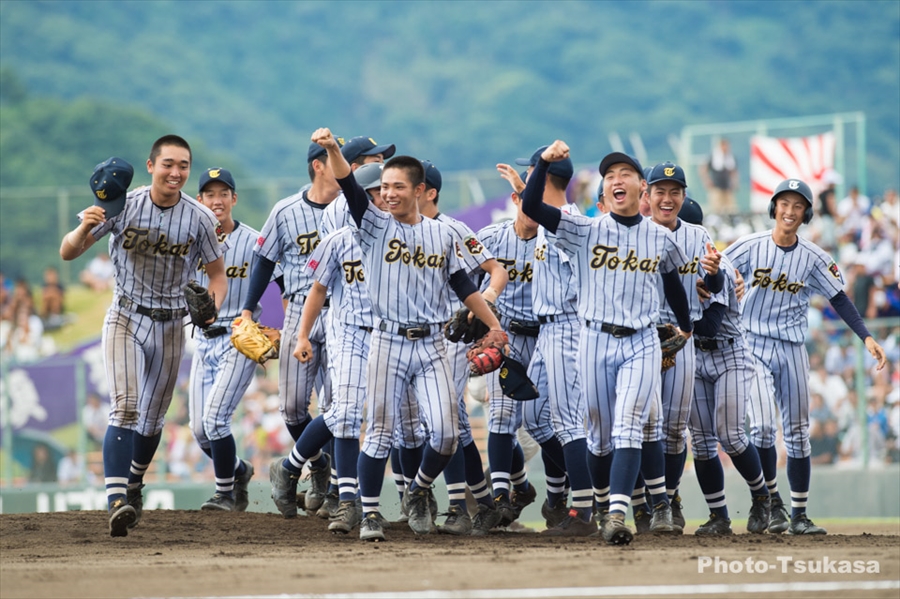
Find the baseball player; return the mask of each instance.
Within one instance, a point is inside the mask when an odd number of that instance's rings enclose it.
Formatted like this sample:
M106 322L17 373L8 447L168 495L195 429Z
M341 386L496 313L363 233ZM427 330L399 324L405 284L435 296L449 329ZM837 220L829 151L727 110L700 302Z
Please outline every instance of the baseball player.
M774 229L741 237L726 250L725 254L748 282L748 288L742 302L742 318L750 348L758 363L756 388L750 399L751 441L757 448L771 499L770 533L809 534L826 534L825 529L814 524L806 514L809 491L810 471L808 358L804 343L810 299L813 291L827 297L837 313L860 338L881 369L886 363L885 352L869 333L857 310L842 289L844 283L840 270L832 258L819 247L798 235L800 226L810 222L813 215L812 192L807 184L797 179L787 179L778 185L769 203L769 215L775 222ZM791 493L791 511L790 522L777 488L776 471L777 456L775 448L776 428L773 401L781 412L784 437L788 458L787 470Z
M769 521L769 495L756 449L748 440L743 429L751 380L755 377L755 360L745 344L734 270L727 257L722 257L721 270L725 278L723 290L703 301L703 318L694 325L694 344L697 351L694 395L689 422L695 471L710 512L709 520L698 528L695 534L701 536L723 536L732 534L724 488L724 473L718 454L719 442L750 488L751 504L747 528L750 533L766 533ZM703 214L699 205L692 198L686 197L677 217L686 224L702 225Z
M304 363L313 359L313 347L309 337L322 310L329 288L331 291L330 325L327 335L331 358L328 365L334 391L332 404L328 412L315 418L299 437L290 456L286 459L276 458L269 471L283 481L274 490L288 486L289 494L283 497L272 494L281 513L296 513L296 482L308 457L317 455L329 441L334 440L334 460L339 488L338 506L328 528L334 532L348 533L358 524L361 516L357 503L358 482L357 465L363 408L365 401L365 368L369 347L369 339L374 319L367 291L356 227L345 226L325 236L309 258L307 268L314 272L314 281L302 311L293 356ZM358 180L378 208L384 207L380 200L381 163L371 163L357 169Z
M393 157L382 172L382 198L388 206L387 214L370 205L328 128L315 131L312 140L326 149L331 168L346 197L350 211L358 227L372 306L377 324L372 333L367 375L367 427L358 465L360 493L364 516L360 528L360 539L374 541L384 539L378 507L385 467L395 427L398 407L411 387L432 434L419 470L403 499L408 511L410 528L419 535L434 531L430 506L434 501L430 486L454 453L458 439L458 412L441 326L450 318L448 293L453 290L471 311L494 331L501 331L500 325L467 274L458 254L470 249L459 246L452 231L441 222L421 217L416 202L425 190L424 169L417 159L405 156Z
M588 536L597 532L597 528L592 519L593 508L592 485L587 462L587 445L584 424L584 402L581 373L577 367L580 329L577 312L577 288L574 268L568 253L554 244L544 227L538 229L534 258L534 282L532 286L532 308L541 326L527 374L535 384L541 397L549 397L548 406L533 400L524 409L523 419L526 430L546 452L545 469L549 461L567 474L552 481L548 478L548 498L541 511L549 527L541 533L550 536ZM541 200L558 210L570 214L578 214L576 206L567 203L565 191L574 172L572 162L567 157L555 162L539 184L533 184L531 202L540 204ZM530 182L545 145L535 151L530 158L517 159L516 163L528 167L528 178ZM567 479L571 488L572 509L565 509L564 486ZM544 424L549 417L555 434L548 437ZM524 209L527 196L522 195ZM530 193L527 185L522 194Z
M249 386L255 373L256 363L234 349L230 341L231 323L240 313L249 279L254 247L259 236L257 231L233 219L232 210L238 199L234 178L228 170L221 168L210 168L201 175L197 200L211 210L218 220L220 240L229 242L224 255L228 292L215 324L199 332L198 344L192 360L188 401L191 429L202 450L212 459L216 480L216 493L201 506L201 510L245 511L248 505L248 486L254 471L252 463L236 457L236 446L231 430L231 420L238 403ZM200 285L208 286L206 271L201 268L196 276ZM280 268L276 268L276 280L283 286Z
M687 298L677 270L688 261L668 230L653 224L639 214L640 195L646 185L638 161L618 151L605 156L598 169L604 180L604 198L610 205L610 215L595 219L568 214L536 201L550 164L568 158L568 147L559 139L541 153L525 189L524 211L553 234L557 243L573 259L578 287L578 314L583 322L579 347L579 369L587 403L588 426L593 448L601 457L614 453L609 471L610 502L609 515L601 522L601 537L610 544L628 544L632 539L632 532L623 521L639 470L652 482L664 478L664 468L661 444L652 444L642 453L643 430L653 404L659 400L661 353L655 324L659 316L658 276L663 276L665 297L674 312L682 334L689 338L692 328ZM666 493L654 493L651 532L676 532ZM594 482L594 486L601 489L605 481ZM606 476L603 472L592 471L592 476Z
M283 339L296 339L302 307L312 284L312 277L306 266L309 257L320 241L320 224L324 209L340 192L328 165L324 151L316 145L310 145L307 155L311 186L276 203L259 236L249 290L243 306L242 318L251 318L272 276L276 263L280 263L284 272L285 298L288 302L282 331ZM324 318L318 318L311 338L314 343L314 358L305 364L292 358L292 345L289 341L281 345L279 356L279 391L282 415L293 439L297 440L311 420L308 410L313 388L321 388L317 381L323 382L324 390L317 395L320 412L327 411L330 394L330 379L327 375L327 361ZM330 458L324 452L309 459L311 486L305 497L305 506L308 511L316 511L323 503L330 476ZM283 505L285 518L296 515L296 510Z
M669 161L653 166L647 181L652 222L671 230L675 241L687 256L688 261L679 267L678 271L687 295L692 322L700 321L702 314L700 300L694 289L698 274L703 274L706 287L713 293L721 291L725 279L718 269L720 257L708 232L701 226L682 222L677 216L683 204L687 185L683 169ZM692 344L687 344L678 354L675 366L662 373L661 398L661 412L652 415L648 425L649 443L662 441L665 460L665 477L663 481L643 479L650 494L666 492L673 512L673 523L683 529L685 522L678 492L686 458L686 430L694 388L695 356ZM659 281L661 323L678 324L675 315L665 298L662 278Z
M104 321L102 337L111 406L108 426L103 445L104 472L109 510L109 529L112 537L125 536L141 519L143 477L160 442L166 412L171 401L184 346L183 319L187 314L183 291L199 263L205 267L217 310L225 300L228 288L220 245L216 233L217 221L212 212L181 191L190 174L192 156L189 144L179 136L167 135L155 140L146 164L152 185L126 193L133 168L115 157L97 166L90 180L97 201L81 213L81 224L63 237L59 253L65 261L79 257L99 239L110 233L109 252L116 269L114 298Z
M466 406L465 390L469 375L468 361L466 357L467 345L463 343L450 343L447 347L459 412L459 443L456 451L443 472L448 491L449 507L445 523L438 527L438 531L445 534L466 535L472 531L473 523L466 506L466 487L468 486L478 505L477 521L480 527L492 527L497 517L490 486L485 477L480 452L473 439ZM421 215L446 224L456 235L460 242L466 249L460 253L471 277L487 272L487 284L482 292L482 297L487 301L494 303L507 284L508 276L504 268L483 245L471 229L462 222L439 212L438 205L442 183L441 173L431 161L421 161L425 172L425 192L419 197L418 208ZM462 303L452 296L450 308L452 314L462 307Z

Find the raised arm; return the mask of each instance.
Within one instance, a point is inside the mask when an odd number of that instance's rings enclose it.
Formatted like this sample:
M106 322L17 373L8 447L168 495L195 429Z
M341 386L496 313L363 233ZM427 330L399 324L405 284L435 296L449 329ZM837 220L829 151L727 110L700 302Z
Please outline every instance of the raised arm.
M368 196L358 184L352 174L352 169L340 150L340 146L328 128L319 128L312 134L311 141L325 149L328 157L328 163L347 200L350 212L358 228L362 226L362 220L369 203Z
M62 240L60 250L60 255L63 260L70 261L79 257L97 241L90 232L94 227L105 222L105 212L100 206L91 206L82 213L82 220L78 227L66 234Z

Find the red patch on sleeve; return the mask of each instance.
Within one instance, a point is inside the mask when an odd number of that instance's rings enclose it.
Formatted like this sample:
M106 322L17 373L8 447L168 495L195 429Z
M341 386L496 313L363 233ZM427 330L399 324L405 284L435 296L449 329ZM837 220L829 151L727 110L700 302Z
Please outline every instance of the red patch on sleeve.
M828 267L829 272L836 278L840 278L841 275L838 266L833 260Z
M261 247L264 243L265 242L265 238L262 236L260 236L257 241L257 245Z
M310 259L307 264L307 268L308 268L314 271L316 270L319 264L320 263L316 260Z

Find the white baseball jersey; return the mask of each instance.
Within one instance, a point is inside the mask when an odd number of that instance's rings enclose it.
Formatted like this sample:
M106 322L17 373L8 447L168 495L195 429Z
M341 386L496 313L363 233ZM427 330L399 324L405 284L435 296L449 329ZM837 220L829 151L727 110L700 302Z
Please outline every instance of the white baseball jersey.
M804 342L808 324L808 309L812 293L817 292L830 299L843 289L844 283L840 270L834 260L823 250L814 244L800 237L794 247L787 249L775 245L771 230L741 237L724 252L745 278L747 290L742 302L743 325L753 334L796 343Z
M514 228L514 221L510 220L489 225L479 231L477 236L481 241L494 255L507 271L509 280L503 292L497 299L495 304L500 314L510 319L525 322L535 322L537 319L534 313L532 296L533 266L537 236L528 240L523 240L518 237ZM482 287L482 291L488 287L488 281L484 280Z
M548 243L548 235L544 227L539 227L534 256L534 271L541 274L534 279L536 284L532 286L533 311L536 316L549 316L567 313L575 313L577 309L577 284L574 271L568 256L552 243ZM560 209L565 214L579 214L577 207L570 203Z
M363 266L363 256L358 240L359 232L354 228L342 227L325 237L310 257L307 267L313 274L313 279L317 282L331 290L331 306L332 316L344 324L363 327L374 327L374 319L371 303L368 294Z
M714 244L708 232L704 227L678 220L678 226L672 233L676 243L685 253L688 261L678 267L682 284L686 291L690 310L691 321L696 322L702 318L702 309L698 295L694 291L696 280L705 274L699 262L706 252L706 243ZM660 308L660 322L673 324L677 325L677 320L666 299L661 278L658 278L658 290L661 303Z

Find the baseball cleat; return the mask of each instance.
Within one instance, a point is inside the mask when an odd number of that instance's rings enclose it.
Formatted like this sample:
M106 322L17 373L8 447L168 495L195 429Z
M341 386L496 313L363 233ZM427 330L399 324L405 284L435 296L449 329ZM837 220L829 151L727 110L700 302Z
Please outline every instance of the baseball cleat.
M500 516L498 526L503 527L507 527L518 518L519 513L512 505L509 499L506 495L502 494L494 498L494 505L497 509Z
M823 535L827 534L827 530L816 525L809 519L805 513L802 513L792 518L789 527L786 532L790 535Z
M411 490L408 487L404 494L403 502L407 507L407 511L409 514L408 524L411 530L417 534L429 534L435 530L434 519L430 507L430 500L429 495L433 495L430 489L417 486L415 489Z
M597 525L593 518L587 521L583 520L579 515L577 510L573 508L569 512L564 520L555 527L546 529L539 534L550 537L585 537L593 535L597 533Z
M316 511L323 505L330 481L331 475L331 462L329 454L323 453L322 456L325 462L324 466L320 468L315 468L310 465L309 470L310 488L306 491L305 505L307 511ZM330 517L325 514L325 518Z
M766 532L769 526L770 518L770 500L768 495L763 496L754 496L749 513L747 528L748 532L756 534L762 534Z
M450 505L447 514L447 518L444 524L437 527L437 531L444 534L459 535L457 536L469 535L473 528L473 523L471 518L464 508L454 505Z
M534 502L536 500L537 492L536 488L530 482L527 489L523 491L513 489L510 499L510 503L515 513L515 517L514 520L519 518L523 509Z
M729 536L733 534L731 527L731 520L726 518L720 518L716 513L711 513L708 521L699 527L695 532L695 536Z
M331 519L328 528L329 531L346 534L352 531L361 521L361 508L355 499L354 500L340 501L337 509Z
M368 512L360 523L360 540L374 542L384 541L384 536L381 523L382 518L379 512Z
M136 513L134 507L127 503L125 499L120 498L114 501L109 508L109 524L110 536L115 537L123 537L127 536L129 529L133 527L136 519Z
M129 524L128 529L132 529L138 525L142 517L143 500L142 491L145 485L142 482L140 485L134 488L128 488L126 492L126 501L135 510L135 517L133 522Z
M231 496L220 493L215 493L214 496L202 504L200 509L204 511L235 511L235 501Z
M635 526L635 534L639 535L644 534L650 534L651 515L646 508L646 503L634 510L633 515Z
M768 533L780 534L786 531L790 525L790 520L784 505L783 501L780 496L771 497L771 513L768 528Z
M603 540L612 545L629 545L633 539L633 534L624 521L624 514L617 513L609 515L600 531Z
M501 515L496 506L478 503L478 511L474 517L473 522L473 527L470 534L473 536L484 536L488 534L490 530L496 527L500 523Z
M683 534L683 528L674 524L673 519L671 506L665 502L661 502L653 508L650 525L650 532L656 534Z
M316 512L315 515L320 518L325 519L331 519L336 513L340 502L338 493L327 492L323 502Z
M685 525L685 519L683 515L683 508L680 495L676 493L670 501L670 505L672 513L672 520L674 525L683 529Z
M245 511L249 505L249 484L254 474L254 469L252 464L248 460L241 460L246 469L243 475L235 475L234 488L234 510L241 512Z
M565 498L559 498L553 506L549 505L549 500L546 500L542 506L541 511L541 515L545 518L546 526L548 529L556 526L564 520L568 514L568 510Z
M269 477L272 488L272 498L277 508L284 518L293 518L297 516L297 495L296 490L299 477L286 469L283 465L283 458L279 457L273 460L270 465Z

